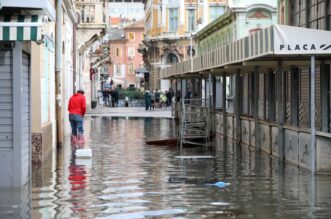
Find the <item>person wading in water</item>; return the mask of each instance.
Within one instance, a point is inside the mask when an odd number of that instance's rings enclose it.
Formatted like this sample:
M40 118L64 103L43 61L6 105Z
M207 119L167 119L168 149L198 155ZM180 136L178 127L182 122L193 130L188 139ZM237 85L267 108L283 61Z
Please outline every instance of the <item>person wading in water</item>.
M73 145L77 145L77 144L81 146L85 144L84 134L83 123L83 118L86 112L86 101L83 90L79 90L70 98L68 106L69 115L69 119L72 131L71 140L71 144Z

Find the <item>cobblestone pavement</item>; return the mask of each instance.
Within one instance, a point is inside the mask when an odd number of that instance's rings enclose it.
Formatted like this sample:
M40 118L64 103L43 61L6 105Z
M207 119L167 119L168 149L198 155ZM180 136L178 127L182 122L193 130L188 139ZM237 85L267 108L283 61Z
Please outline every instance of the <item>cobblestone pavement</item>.
M94 116L101 116L122 117L150 117L169 118L173 118L172 114L171 113L171 107L163 108L164 109L147 110L146 111L144 107L109 107L101 105L96 105L98 106L94 109L87 110L87 115Z

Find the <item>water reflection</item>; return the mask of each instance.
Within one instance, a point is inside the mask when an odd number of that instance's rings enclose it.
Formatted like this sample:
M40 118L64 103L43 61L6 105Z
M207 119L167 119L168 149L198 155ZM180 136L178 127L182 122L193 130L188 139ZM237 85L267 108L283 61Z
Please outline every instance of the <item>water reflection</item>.
M92 118L85 122L86 138L86 144L93 149L93 160L80 160L75 158L69 143L50 160L48 165L34 167L34 173L32 191L32 209L30 213L33 218L221 218L225 217L250 218L329 218L331 214L331 192L329 188L331 177L327 176L310 177L310 173L291 165L280 166L278 159L257 153L248 147L236 145L228 142L227 147L223 147L221 138L216 138L217 145L212 153L217 158L210 160L178 160L174 158L177 153L176 148L146 145L145 140L172 138L176 132L173 121L168 119L138 119L100 117ZM205 185L220 180L232 183L227 188L219 188Z

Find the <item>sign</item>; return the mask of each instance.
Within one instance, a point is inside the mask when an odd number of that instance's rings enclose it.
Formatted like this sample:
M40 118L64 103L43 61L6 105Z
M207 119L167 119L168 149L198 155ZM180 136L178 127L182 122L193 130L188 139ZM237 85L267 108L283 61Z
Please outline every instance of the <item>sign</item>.
M287 55L285 54L291 55L291 54L295 55L306 54L306 55L313 54L331 54L331 31L317 30L298 27L279 25L274 25L274 54L282 54Z

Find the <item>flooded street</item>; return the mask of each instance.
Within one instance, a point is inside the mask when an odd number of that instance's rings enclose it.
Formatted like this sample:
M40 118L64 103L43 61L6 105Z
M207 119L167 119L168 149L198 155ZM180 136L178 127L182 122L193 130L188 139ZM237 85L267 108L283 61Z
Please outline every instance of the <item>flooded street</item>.
M31 203L31 218L190 218L330 218L331 212L331 176L319 176L312 178L309 173L287 163L284 169L278 164L278 160L263 154L256 153L246 147L239 149L233 145L228 145L225 150L219 143L212 153L216 159L200 160L188 160L180 161L174 157L179 154L175 147L153 146L145 144L146 140L174 138L176 131L175 124L172 119L160 119L144 118L138 119L102 117L88 117L85 122L86 146L93 148L93 159L75 159L71 149L70 142L66 142L64 149L57 152L43 167L37 166L33 168ZM218 181L230 182L229 186L222 188L209 185Z

